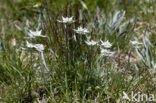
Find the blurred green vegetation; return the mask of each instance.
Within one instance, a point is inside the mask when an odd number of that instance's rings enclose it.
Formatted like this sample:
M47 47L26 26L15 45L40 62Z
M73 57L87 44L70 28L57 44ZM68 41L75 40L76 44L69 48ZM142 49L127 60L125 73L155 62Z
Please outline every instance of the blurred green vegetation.
M33 6L37 4L42 7L45 8L47 8L54 13L56 13L63 12L65 7L70 4L70 5L74 5L72 7L73 10L77 8L77 9L81 9L82 7L82 5L80 3L81 0L2 0L0 1L2 6L1 7L1 17L4 16L5 18L8 17L14 19L20 19L24 17L28 17L27 18L32 16L33 18L33 13L37 13L38 12ZM109 16L110 12L114 12L116 10L122 10L126 11L126 16L130 18L133 17L138 17L142 16L144 20L149 21L151 21L150 17L155 17L155 11L156 1L154 0L147 1L145 0L140 1L136 0L84 0L90 11L95 11L97 7L97 6L102 10L104 10L105 14ZM7 16L8 12L11 15Z

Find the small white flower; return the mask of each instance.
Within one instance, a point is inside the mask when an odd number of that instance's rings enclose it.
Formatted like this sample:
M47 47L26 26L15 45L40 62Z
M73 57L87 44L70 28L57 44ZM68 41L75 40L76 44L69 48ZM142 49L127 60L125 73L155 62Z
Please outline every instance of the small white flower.
M29 30L28 35L33 38L36 37L47 37L43 35L41 35L42 31L43 30L35 31Z
M112 45L108 40L105 42L104 43L101 39L101 46L104 46L106 48L111 48L112 46Z
M34 48L34 44L30 43L27 41L26 40L26 44L28 48Z
M130 41L131 44L135 46L142 45L144 43L140 43L137 41Z
M123 91L123 96L124 94L123 99L129 100L130 102L130 98L129 98L127 93Z
M35 44L29 43L27 40L26 44L28 48L35 48L37 51L42 52L43 52L44 48L44 45L40 44Z
M12 46L16 46L16 39L14 38L12 38L11 42Z
M86 36L87 40L89 41L91 38L91 36Z
M105 49L101 49L101 52L102 56L111 56L115 53L113 52L108 51L110 50Z
M39 4L37 4L33 5L34 8L38 8L39 6Z
M62 15L62 20L56 20L61 23L66 23L64 24L69 23L69 24L75 22L73 19L73 16L69 18L67 17L63 17Z
M35 44L34 48L38 51L41 52L43 52L44 49L44 45L42 44Z
M97 44L98 42L92 40L90 41L85 41L86 44L90 46L93 46Z
M89 33L88 29L80 27L79 26L77 30L75 29L73 29L76 33L81 34L85 34Z

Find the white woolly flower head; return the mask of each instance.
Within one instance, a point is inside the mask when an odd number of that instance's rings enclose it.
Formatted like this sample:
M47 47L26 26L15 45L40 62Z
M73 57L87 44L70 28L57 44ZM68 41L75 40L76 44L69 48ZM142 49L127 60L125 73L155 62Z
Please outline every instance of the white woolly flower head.
M37 51L42 52L43 52L44 48L44 45L42 44L35 44L35 47L34 47Z
M26 42L26 46L29 48L34 48L34 44L30 43L27 41Z
M66 23L64 24L68 23L71 24L69 23L74 23L76 21L73 20L73 16L71 17L63 17L62 15L62 20L56 20L61 23Z
M136 46L137 45L141 45L144 44L137 41L130 41L131 44Z
M135 48L139 48L143 43L141 43L135 40L136 41L130 41L130 42Z
M44 48L44 45L42 44L34 44L30 43L27 41L26 40L26 44L28 48L35 48L37 51L42 52L43 52Z
M41 35L42 31L42 30L35 31L29 30L28 34L31 38L38 37L47 37L43 35Z
M113 52L112 52L106 49L101 48L101 55L104 56L111 56L115 53Z
M16 46L16 39L14 38L12 38L11 41L12 46Z
M111 48L112 46L112 45L108 40L104 42L101 40L101 46L104 46L106 48Z
M34 8L37 8L41 5L38 4L33 5Z
M90 46L93 46L97 44L98 42L92 40L90 41L85 41L86 44Z
M84 34L82 35L87 34L89 33L88 29L84 28L83 29L80 25L80 27L77 28L79 29L73 29L75 32L79 34Z

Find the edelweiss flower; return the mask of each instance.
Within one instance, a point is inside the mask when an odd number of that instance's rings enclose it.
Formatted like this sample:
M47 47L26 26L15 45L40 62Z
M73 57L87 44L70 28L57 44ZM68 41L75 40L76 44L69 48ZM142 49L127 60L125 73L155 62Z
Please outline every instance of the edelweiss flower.
M57 20L58 22L65 23L65 24L67 23L71 24L70 23L76 22L73 20L73 16L69 18L67 17L63 17L62 15L62 20Z
M43 35L41 35L42 30L36 31L29 30L28 35L33 38L36 37L47 37Z
M38 51L41 52L43 52L44 48L44 45L40 44L35 44L34 48Z
M103 44L100 44L106 48L111 48L112 46L112 45L108 40L105 42L104 43L101 39L101 43Z
M137 48L144 43L140 43L137 41L131 41L129 42Z
M136 45L142 45L142 43L140 43L137 41L131 41L130 40L131 44Z
M12 38L11 42L12 46L16 46L16 39L14 38Z
M87 35L86 37L88 41L91 39L91 38L92 37Z
M33 5L34 8L37 8L41 5L38 4Z
M42 52L43 52L44 48L45 47L41 44L35 44L29 43L27 40L26 44L28 48L35 48L37 51Z
M80 27L79 26L77 30L75 29L73 29L76 33L81 34L85 34L89 33L88 29Z
M105 49L101 49L101 54L104 56L111 56L115 53L113 52L108 51L110 50Z
M92 40L90 41L85 41L86 44L90 46L93 46L97 44L98 42Z
M26 40L26 44L28 48L34 48L34 44L30 43L27 41Z

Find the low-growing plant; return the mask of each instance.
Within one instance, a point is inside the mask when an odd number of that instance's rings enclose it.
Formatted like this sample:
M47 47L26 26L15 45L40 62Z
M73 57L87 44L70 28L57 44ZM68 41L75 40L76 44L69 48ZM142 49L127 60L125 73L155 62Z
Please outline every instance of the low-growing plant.
M19 10L19 6L26 2L28 6L24 6L26 10L23 14L27 14L30 16L21 17L20 13L12 18L19 18L22 20L15 20L8 24L4 23L1 32L0 38L0 102L13 103L11 102L28 103L34 103L38 102L45 103L81 103L99 103L112 102L110 103L130 102L130 99L122 98L125 93L129 94L133 91L135 93L154 93L155 85L155 72L156 68L155 51L155 42L148 33L148 28L146 28L145 35L143 35L141 30L139 36L135 29L138 27L138 19L136 18L127 17L132 10L129 10L129 6L131 9L132 3L139 5L140 1L129 2L118 0L105 1L106 4L115 6L109 12L110 6L105 7L101 7L102 0L97 0L97 5L91 8L89 4L90 2L93 6L93 1L87 2L82 0L64 1L63 0L55 1L46 0L34 1L28 0L30 1L21 1L20 4L14 2L17 7L12 10ZM123 10L113 9L118 7L118 5L114 5L120 3L121 1L126 9ZM65 5L59 8L55 5L53 10L51 6L55 4L59 2ZM152 37L155 37L153 32Z

